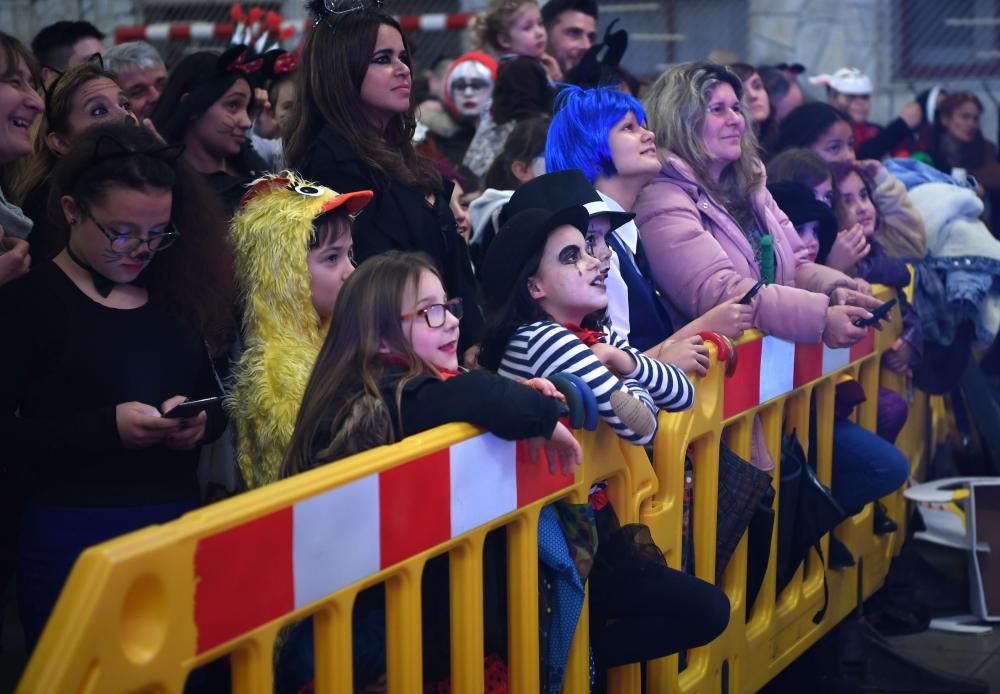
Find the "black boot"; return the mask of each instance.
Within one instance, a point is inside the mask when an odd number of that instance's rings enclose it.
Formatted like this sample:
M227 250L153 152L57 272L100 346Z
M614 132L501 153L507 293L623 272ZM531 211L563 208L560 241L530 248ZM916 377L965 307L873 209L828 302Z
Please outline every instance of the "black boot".
M873 532L877 535L885 535L896 531L898 528L897 524L888 516L886 507L880 502L875 502L873 518Z
M844 544L831 534L829 540L829 567L832 569L838 569L856 565L854 558L848 549Z

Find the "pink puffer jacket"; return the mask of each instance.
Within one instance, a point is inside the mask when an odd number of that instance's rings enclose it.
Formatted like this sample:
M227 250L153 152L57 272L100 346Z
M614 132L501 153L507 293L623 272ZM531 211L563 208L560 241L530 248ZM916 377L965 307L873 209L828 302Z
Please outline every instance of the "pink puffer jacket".
M653 277L667 302L667 307L677 325L685 323L732 297L746 293L761 276L749 241L734 219L697 181L690 165L671 153L667 158L661 171L642 191L635 205L636 220ZM753 326L766 333L797 342L814 343L821 341L829 303L828 294L835 288L852 282L846 275L827 267L797 260L795 252L803 247L800 238L786 216L778 207L763 183L750 196L756 217L774 237L775 259L775 282L759 291Z

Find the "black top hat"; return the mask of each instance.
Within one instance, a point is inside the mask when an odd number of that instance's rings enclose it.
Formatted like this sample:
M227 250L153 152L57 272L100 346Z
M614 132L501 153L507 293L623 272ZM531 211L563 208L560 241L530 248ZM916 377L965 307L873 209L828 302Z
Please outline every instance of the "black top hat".
M571 225L586 234L589 222L589 213L580 203L555 211L538 208L523 209L505 221L487 251L482 271L481 286L487 310L493 310L500 307L512 292L518 277L533 254L543 247L550 232L563 225Z
M809 222L818 222L817 231L819 246L816 262L823 263L835 240L837 233L837 221L831 208L826 204L816 199L814 192L805 185L795 182L768 183L768 189L778 206L788 217L791 223L796 227Z
M634 219L634 214L611 210L594 188L592 184L579 169L570 169L546 174L537 177L519 187L501 212L499 219L501 225L522 211L528 209L541 209L553 212L576 206L584 206L590 216L606 214L610 217L611 231Z

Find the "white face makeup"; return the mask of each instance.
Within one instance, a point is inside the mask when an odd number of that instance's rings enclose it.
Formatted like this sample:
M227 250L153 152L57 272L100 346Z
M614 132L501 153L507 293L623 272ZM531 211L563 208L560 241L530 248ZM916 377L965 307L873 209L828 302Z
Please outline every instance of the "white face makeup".
M450 98L456 109L463 117L478 118L492 95L494 82L490 69L476 60L467 60L455 66L448 77L448 87Z

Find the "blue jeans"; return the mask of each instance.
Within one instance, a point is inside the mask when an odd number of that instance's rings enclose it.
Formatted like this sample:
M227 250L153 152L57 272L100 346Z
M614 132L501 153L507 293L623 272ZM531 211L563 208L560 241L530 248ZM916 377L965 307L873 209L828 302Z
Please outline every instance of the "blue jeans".
M908 479L909 463L899 449L884 439L847 419L836 419L834 423L833 471L832 494L848 514L853 515L863 510L864 505L890 493L900 487Z

